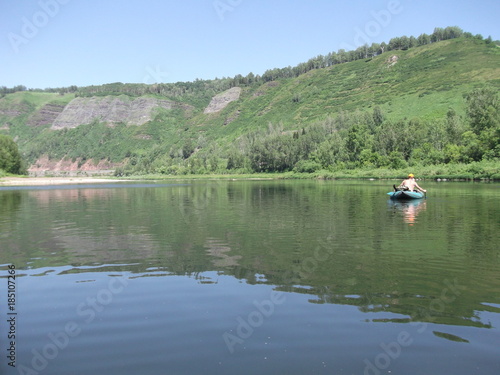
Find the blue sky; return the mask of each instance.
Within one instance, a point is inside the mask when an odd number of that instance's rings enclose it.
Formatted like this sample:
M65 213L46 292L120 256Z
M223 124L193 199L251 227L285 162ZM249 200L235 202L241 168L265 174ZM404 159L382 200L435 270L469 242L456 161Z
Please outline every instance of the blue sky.
M172 82L231 77L237 74L261 74L268 69L296 65L313 57L343 48L355 47L366 42L387 42L394 36L430 34L435 27L458 26L471 33L500 39L500 0L455 1L445 0L349 0L140 0L0 0L0 86L10 87L21 84L31 88L59 87L73 85L82 86L115 82L134 83Z

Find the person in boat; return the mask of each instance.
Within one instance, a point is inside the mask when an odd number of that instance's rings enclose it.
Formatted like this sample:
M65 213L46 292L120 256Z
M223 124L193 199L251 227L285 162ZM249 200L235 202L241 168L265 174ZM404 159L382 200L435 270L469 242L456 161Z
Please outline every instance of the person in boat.
M402 181L402 182L397 189L396 187L395 190L418 191L425 192L426 192L426 190L421 188L416 181L413 174L411 172L408 176L408 178Z

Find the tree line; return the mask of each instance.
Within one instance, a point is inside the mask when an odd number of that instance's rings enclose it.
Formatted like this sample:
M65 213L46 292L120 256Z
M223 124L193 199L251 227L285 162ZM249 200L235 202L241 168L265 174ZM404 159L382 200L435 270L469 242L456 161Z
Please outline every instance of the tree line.
M336 52L331 52L326 55L319 55L309 60L294 67L278 68L268 70L262 75L261 79L265 82L283 78L297 77L311 70L324 68L343 63L364 59L372 58L388 51L397 50L404 50L437 42L461 37L483 39L482 35L473 36L470 32L465 32L460 28L456 26L451 26L444 28L435 28L433 33L429 35L424 33L417 37L411 36L394 37L387 43L373 43L370 45L366 44L354 50L348 51L341 49ZM233 80L235 84L244 83L250 79L236 76ZM487 37L487 42L492 42L491 37Z
M411 36L394 37L388 42L366 44L350 51L342 49L323 55L319 55L293 67L275 68L267 70L261 75L250 72L245 76L238 74L233 77L216 78L212 80L197 79L191 82L162 83L148 84L126 84L119 82L100 85L95 85L80 87L73 85L67 87L38 89L27 89L24 85L19 85L12 88L0 87L0 97L19 91L56 92L62 94L73 93L77 96L88 97L92 96L123 95L138 96L150 94L163 96L174 99L195 100L210 100L211 96L235 86L244 86L263 83L279 79L293 78L312 70L324 68L343 63L372 58L385 52L396 50L404 50L437 42L462 37L484 40L481 34L474 35L469 32L465 32L457 26L450 26L445 28L436 27L431 35L424 33L417 37ZM491 36L485 39L486 43L493 43Z

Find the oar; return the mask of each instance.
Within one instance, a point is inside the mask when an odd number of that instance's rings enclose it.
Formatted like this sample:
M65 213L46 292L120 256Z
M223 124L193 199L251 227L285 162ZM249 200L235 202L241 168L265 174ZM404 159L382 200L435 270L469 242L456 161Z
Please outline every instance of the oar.
M390 198L394 197L396 192L398 191L395 185L393 185L393 188L395 190L391 193L387 193L392 197Z

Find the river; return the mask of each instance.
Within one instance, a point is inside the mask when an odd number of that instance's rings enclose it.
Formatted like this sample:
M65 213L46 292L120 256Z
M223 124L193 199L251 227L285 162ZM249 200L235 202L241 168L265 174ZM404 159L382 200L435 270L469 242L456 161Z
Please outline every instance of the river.
M428 191L426 199L409 202L392 202L386 194L395 181L262 181L229 181L140 182L34 187L0 187L0 338L2 374L142 374L464 374L500 374L500 183L420 182Z

